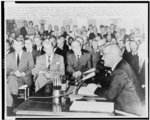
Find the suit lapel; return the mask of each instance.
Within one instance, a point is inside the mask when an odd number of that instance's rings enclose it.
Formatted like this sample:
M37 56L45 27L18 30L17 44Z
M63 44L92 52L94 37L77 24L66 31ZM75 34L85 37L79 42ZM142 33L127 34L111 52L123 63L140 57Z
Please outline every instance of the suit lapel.
M44 54L43 57L42 61L41 61L43 66L47 68L46 61L46 54Z
M72 58L75 62L74 61L76 67L77 65L78 67L78 61L74 53L72 54Z
M25 54L24 50L20 59L20 62L18 68L21 69L22 64L26 63L23 61L26 59L27 59L25 55Z
M10 60L12 63L13 64L14 64L16 71L18 67L17 66L17 61L15 52L13 52L13 54L12 58L13 56L12 61Z

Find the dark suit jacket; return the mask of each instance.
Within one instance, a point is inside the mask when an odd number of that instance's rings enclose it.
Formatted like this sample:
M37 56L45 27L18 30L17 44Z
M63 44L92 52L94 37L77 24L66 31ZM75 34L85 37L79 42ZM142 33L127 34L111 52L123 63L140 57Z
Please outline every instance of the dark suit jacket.
M138 74L139 68L139 56L137 55L132 55L132 54L130 51L129 53L125 53L123 56L126 61L130 64L137 76L138 78L139 76L139 72Z
M110 100L114 101L115 105L115 109L118 109L127 112L135 114L141 114L142 103L143 95L140 85L136 76L130 65L124 60L121 60L116 67L112 73L111 77L111 81L110 85L108 89L98 88L95 92L97 95L105 97Z
M52 32L53 32L55 31L50 31L50 32L47 30L42 33L47 36L51 36Z
M89 34L89 39L92 39L96 37L97 36L101 37L101 34L99 33L96 34L93 32Z
M23 35L24 38L27 34L27 31L25 27L23 26L20 30L20 34Z
M78 62L76 57L74 53L72 52L69 53L67 57L67 73L72 76L73 73L77 71L79 71L83 72L91 68L91 55L89 53L82 50L82 52L79 62Z
M44 47L42 45L41 51L37 51L37 46L35 45L33 48L39 53L37 54L41 55L45 54Z

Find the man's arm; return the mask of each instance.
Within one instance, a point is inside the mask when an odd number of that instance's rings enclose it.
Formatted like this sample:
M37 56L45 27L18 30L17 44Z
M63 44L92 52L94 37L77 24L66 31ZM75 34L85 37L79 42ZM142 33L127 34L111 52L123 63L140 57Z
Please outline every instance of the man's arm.
M6 57L6 71L7 77L12 71L10 67L11 63L10 65L10 60L11 60L9 56L8 54Z
M100 88L96 89L95 94L99 95L99 96L108 98L109 100L113 100L119 96L119 94L120 94L127 83L128 77L126 73L122 71L118 72L120 73L115 74L113 78L112 77L112 81L108 89Z
M41 69L41 60L39 56L36 58L36 63L35 68L32 69L32 73L34 76L38 74Z
M25 74L25 76L31 75L31 71L34 65L33 58L31 54L27 54L30 56L28 56L29 58L28 63L29 61L29 65L27 70L23 71Z
M64 75L65 74L65 70L64 59L61 55L59 61L60 59L60 71L61 75Z
M70 60L70 55L68 55L67 58L67 72L72 75L75 71L73 68L71 63L73 62L71 62L72 60L71 58Z

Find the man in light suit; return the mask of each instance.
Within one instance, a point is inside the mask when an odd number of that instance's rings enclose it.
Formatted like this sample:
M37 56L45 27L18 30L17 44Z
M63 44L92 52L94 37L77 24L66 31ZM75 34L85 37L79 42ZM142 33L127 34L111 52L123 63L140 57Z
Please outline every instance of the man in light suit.
M71 45L73 52L71 53L67 56L67 72L69 76L70 77L74 79L74 78L77 79L81 77L82 76L82 72L86 72L85 71L90 69L91 67L91 57L90 53L89 53L84 50L82 50L82 46L81 43L77 40L75 41L73 41ZM78 39L80 39L79 37Z
M105 97L110 100L114 101L115 105L115 109L124 111L130 113L134 114L141 115L143 111L142 110L143 94L141 89L140 84L137 78L135 73L131 67L122 57L122 53L118 46L115 44L110 44L106 46L105 47L103 51L103 55L102 59L104 60L104 65L111 68L112 69L112 73L110 77L111 81L109 87L107 88L103 88L103 87L95 89L95 94Z
M17 99L18 89L21 86L25 84L28 84L26 85L31 86L32 82L31 81L31 69L32 69L34 64L32 55L31 54L24 51L23 50L22 48L24 47L24 41L18 38L15 38L17 39L13 41L13 47L15 51L7 55L6 60L6 65L7 81L7 93L10 93L9 97L7 97L8 101L8 106L11 107L13 102L11 101L13 100L14 102L15 103ZM9 98L11 97L14 99L11 99Z
M35 49L33 47L33 42L30 38L26 38L28 39L25 39L25 51L29 53L31 53L32 57L33 55L34 64L36 64L36 60L37 56L40 56L39 52Z
M45 39L43 43L44 49L46 53L45 54L38 57L37 58L36 66L35 67L32 71L32 73L34 76L38 76L35 82L35 90L37 91L47 83L51 81L53 81L54 77L58 78L60 75L64 75L65 71L64 64L64 58L61 56L57 54L54 54L54 47L50 39L52 38L48 39Z

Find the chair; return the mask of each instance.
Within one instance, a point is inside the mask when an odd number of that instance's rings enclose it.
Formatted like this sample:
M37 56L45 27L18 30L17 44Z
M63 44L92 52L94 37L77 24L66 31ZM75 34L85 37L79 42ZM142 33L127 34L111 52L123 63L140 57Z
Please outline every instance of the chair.
M29 96L29 89L28 85L24 84L26 85L24 85L20 87L19 86L18 93L18 99L22 99L26 100Z

